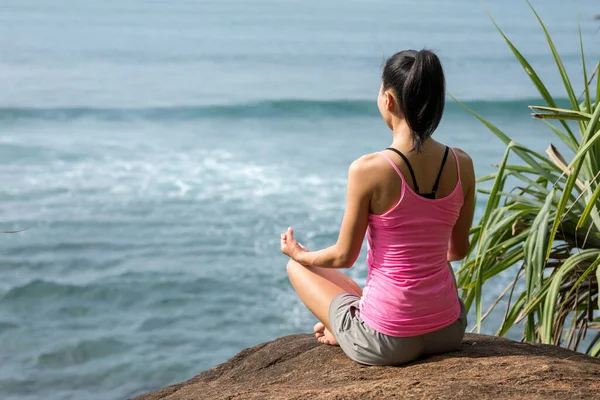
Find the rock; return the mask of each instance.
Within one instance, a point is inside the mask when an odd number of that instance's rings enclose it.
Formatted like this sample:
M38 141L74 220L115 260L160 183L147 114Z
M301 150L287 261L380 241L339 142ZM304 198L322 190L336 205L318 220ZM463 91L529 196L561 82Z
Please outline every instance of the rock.
M295 334L243 350L228 361L202 373L187 381L136 397L134 400L249 399L288 399L292 400L325 399L333 400L352 399L582 399L600 399L600 360L556 346L519 343L507 339L484 335L467 334L460 349L454 352L422 359L403 366L363 366L349 359L339 347L320 344L312 334Z

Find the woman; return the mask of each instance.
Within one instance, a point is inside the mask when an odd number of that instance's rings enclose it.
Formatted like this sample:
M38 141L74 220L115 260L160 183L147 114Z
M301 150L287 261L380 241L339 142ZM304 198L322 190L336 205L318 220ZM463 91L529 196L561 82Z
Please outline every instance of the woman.
M455 278L449 262L465 258L469 248L469 231L473 218L475 199L475 176L472 161L468 155L459 149L452 149L431 138L442 117L445 100L445 80L442 66L437 56L429 50L405 50L394 55L385 62L378 99L379 112L393 133L392 145L383 151L363 156L353 162L349 168L346 208L337 243L323 250L311 252L294 239L292 228L281 234L281 251L291 258L287 270L291 283L304 303L319 320L314 329L317 338L321 343L340 346L349 357L359 363L369 365L396 365L409 362L421 356L451 351L460 346L467 324L465 308L458 297ZM365 232L368 240L368 276L364 291L350 278L336 269L351 267L359 255Z

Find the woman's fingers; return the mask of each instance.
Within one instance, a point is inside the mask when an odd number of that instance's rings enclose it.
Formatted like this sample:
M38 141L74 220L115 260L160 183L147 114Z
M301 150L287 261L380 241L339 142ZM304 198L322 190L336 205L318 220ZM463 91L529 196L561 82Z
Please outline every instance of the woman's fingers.
M286 255L289 248L289 250L296 248L294 247L299 247L303 250L307 251L307 250L304 246L297 242L296 241L293 236L293 229L292 227L288 227L287 231L283 233L282 232L280 236L281 238L281 249Z
M281 245L280 245L282 253L288 255L288 249L287 236L287 232L283 232L285 233L281 233L280 238L281 236Z
M295 241L294 237L293 236L293 228L291 227L289 227L286 233L286 238L291 241Z

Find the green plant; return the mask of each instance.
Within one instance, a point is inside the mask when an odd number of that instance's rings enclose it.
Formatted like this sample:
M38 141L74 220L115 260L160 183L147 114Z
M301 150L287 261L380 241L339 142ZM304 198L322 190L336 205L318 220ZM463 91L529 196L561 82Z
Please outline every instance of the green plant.
M484 213L477 226L472 227L471 252L462 264L457 277L467 309L475 303L476 313L476 329L480 330L482 321L502 300L506 300L506 311L496 334L503 336L519 322L524 322L523 340L560 345L577 350L591 328L597 331L585 351L594 356L600 355L600 318L593 316L599 308L598 286L600 279L600 109L597 104L600 98L599 62L588 79L580 27L579 34L584 81L582 95L577 97L549 33L536 11L528 2L546 37L568 96L570 109L560 108L532 67L499 27L487 10L489 17L539 92L546 104L542 106L530 106L534 117L539 119L575 154L569 163L554 145L550 144L545 156L515 142L507 135L484 118L455 99L476 117L507 145L503 159L493 174L480 178L478 182L493 181L492 190L478 190L489 196ZM514 279L482 316L482 289L485 282L503 272L514 273ZM520 157L524 164L514 165L508 162L511 152ZM507 178L517 182L514 186L507 187ZM596 101L591 101L594 90Z

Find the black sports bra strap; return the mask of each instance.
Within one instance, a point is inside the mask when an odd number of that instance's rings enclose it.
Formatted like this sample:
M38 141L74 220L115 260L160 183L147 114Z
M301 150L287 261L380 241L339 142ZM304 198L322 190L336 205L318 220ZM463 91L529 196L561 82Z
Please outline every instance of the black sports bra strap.
M433 192L434 196L438 188L439 182L442 174L443 168L447 159L449 151L449 147L447 145L445 151L444 156L442 162L437 178L433 187L432 194Z
M396 149L388 146L387 150L391 150L398 154L403 159L407 166L410 172L413 181L414 187L414 191L419 194L419 189L416 180L414 172L408 160L404 155L403 153Z

